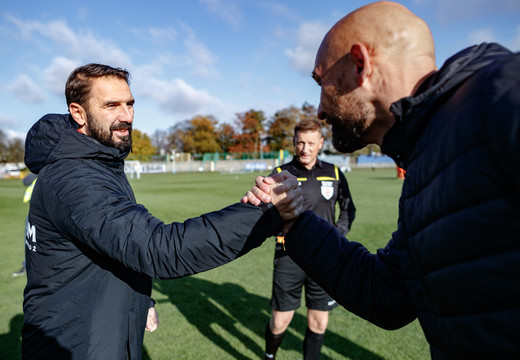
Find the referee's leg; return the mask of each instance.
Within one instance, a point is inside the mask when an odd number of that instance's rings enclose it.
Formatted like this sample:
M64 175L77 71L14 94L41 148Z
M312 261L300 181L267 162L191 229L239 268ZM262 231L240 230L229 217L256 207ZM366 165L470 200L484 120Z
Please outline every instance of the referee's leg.
M303 348L304 360L317 360L321 352L321 348L323 343L326 329L328 324L329 312L327 311L308 309L307 314L307 327L304 339Z
M291 322L295 311L300 305L301 292L306 275L287 255L275 257L274 263L273 280L272 296L270 304L272 308L272 312L270 320L265 329L265 339L266 343L265 352L265 359L275 359L276 353L282 342L286 330Z
M307 327L304 340L303 347L304 360L315 360L319 358L320 353L328 323L329 317L329 311L336 307L337 303L320 287L308 277L305 284L306 304L308 309L307 312Z

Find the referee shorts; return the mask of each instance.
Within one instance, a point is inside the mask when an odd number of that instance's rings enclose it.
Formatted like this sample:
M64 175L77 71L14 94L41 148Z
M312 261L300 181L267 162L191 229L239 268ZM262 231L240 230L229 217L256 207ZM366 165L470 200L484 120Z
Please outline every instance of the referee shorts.
M292 311L298 309L300 305L302 291L302 287L305 286L305 295L306 307L309 309L323 311L329 311L335 308L338 304L325 291L306 275L306 273L286 254L280 255L277 246L277 252L274 261L272 295L270 306L274 309L280 311Z

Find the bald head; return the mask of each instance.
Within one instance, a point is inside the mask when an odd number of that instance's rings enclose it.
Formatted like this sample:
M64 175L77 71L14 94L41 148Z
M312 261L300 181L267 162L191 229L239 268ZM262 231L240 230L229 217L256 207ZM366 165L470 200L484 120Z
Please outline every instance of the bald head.
M388 57L398 60L404 57L428 57L434 61L435 53L432 35L426 23L403 6L393 2L384 1L370 4L357 9L337 22L325 37L320 47L319 53L326 52L328 56L337 60L349 52L354 43L363 43L371 56L378 56L383 54Z
M321 87L320 103L317 116L331 124L340 151L348 152L370 143L381 144L383 137L395 122L394 116L390 111L391 104L401 98L412 95L426 77L436 70L434 45L431 33L426 23L403 6L394 2L382 1L363 6L342 18L332 27L323 40L317 53L313 77Z

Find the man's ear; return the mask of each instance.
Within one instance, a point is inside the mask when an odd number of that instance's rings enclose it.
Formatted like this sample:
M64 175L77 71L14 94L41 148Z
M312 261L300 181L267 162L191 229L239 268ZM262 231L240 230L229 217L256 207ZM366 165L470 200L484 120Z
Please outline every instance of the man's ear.
M356 43L352 45L350 53L353 61L354 61L356 68L356 76L358 85L362 85L365 80L371 76L372 70L372 64L370 60L370 56L369 56L367 47L363 44L359 43Z
M86 129L87 115L86 110L80 105L76 103L71 103L69 106L69 111L72 117L76 122L79 126L78 131L85 133Z

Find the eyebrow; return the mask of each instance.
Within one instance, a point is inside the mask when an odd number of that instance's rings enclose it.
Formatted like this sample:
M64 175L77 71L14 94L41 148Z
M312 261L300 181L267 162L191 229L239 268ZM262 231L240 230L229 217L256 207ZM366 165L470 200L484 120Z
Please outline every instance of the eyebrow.
M135 100L134 98L130 98L126 100L108 100L103 103L103 106L105 106L113 104L135 104Z

